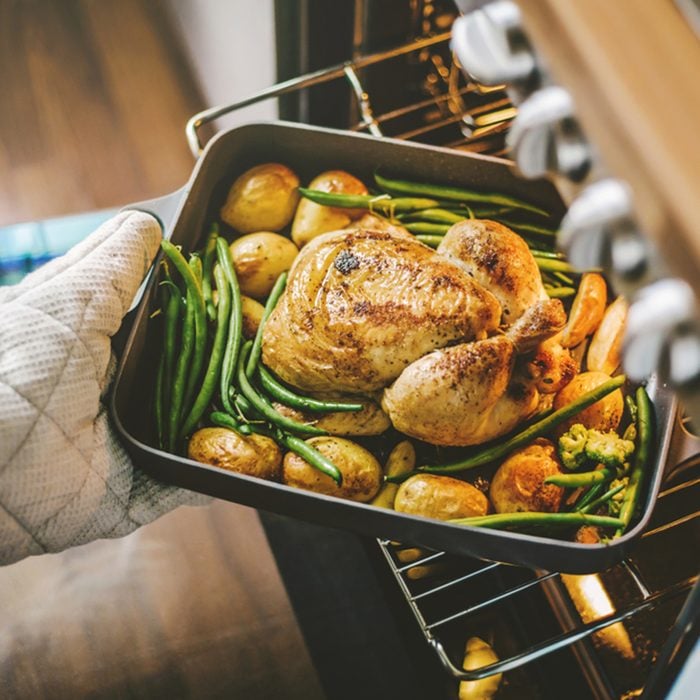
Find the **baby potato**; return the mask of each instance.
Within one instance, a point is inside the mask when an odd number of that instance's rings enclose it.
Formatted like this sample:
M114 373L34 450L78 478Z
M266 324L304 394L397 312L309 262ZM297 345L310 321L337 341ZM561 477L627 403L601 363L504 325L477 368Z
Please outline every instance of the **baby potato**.
M320 205L307 199L302 198L297 208L292 225L291 236L296 245L300 248L320 234L345 228L352 221L363 214L364 210L331 207ZM361 181L344 171L336 170L323 172L311 181L308 188L330 193L357 194L363 195L368 193L367 189Z
M312 438L305 442L332 461L342 474L342 483L339 487L330 477L316 469L295 453L289 452L283 458L283 483L290 486L360 502L369 502L379 491L383 476L381 465L369 451L357 444L344 438L323 436Z
M394 509L399 512L444 520L486 515L489 505L487 497L478 489L471 484L452 477L428 474L418 474L406 480L399 488L394 501Z
M316 427L326 431L332 435L353 436L366 436L379 435L388 429L391 424L388 416L374 400L362 397L345 397L344 400L362 403L363 407L360 411L352 412L341 411L324 413L305 412L279 403L274 404L275 409L280 413L300 423L312 423Z
M207 464L239 473L270 480L278 480L281 474L282 454L280 448L271 438L255 434L243 436L232 430L220 427L207 427L199 430L192 435L188 445L187 456L192 459Z
M296 174L286 166L278 163L266 163L251 168L236 179L230 189L226 200L220 211L221 220L242 234L265 230L279 231L292 221L299 198L298 188L300 183Z
M511 454L500 466L494 476L490 488L489 497L497 513L529 512L555 512L559 510L564 491L563 487L544 483L545 478L562 471L557 455L556 447L552 442L543 438L539 438L529 445Z
M262 304L250 297L242 295L241 299L242 313L243 318L242 331L245 338L250 339L254 338L261 322L264 311L264 307Z
M599 430L604 432L617 430L621 420L624 408L624 403L622 391L617 389L582 411L567 420L555 429L555 433L558 438L575 423L582 423L586 428ZM610 379L609 375L602 372L588 371L579 374L556 394L553 404L554 411L561 408Z
M243 236L235 240L230 246L232 256L241 291L245 295L260 299L266 297L272 289L277 278L281 273L289 270L298 252L297 248L291 240L273 232L262 231Z

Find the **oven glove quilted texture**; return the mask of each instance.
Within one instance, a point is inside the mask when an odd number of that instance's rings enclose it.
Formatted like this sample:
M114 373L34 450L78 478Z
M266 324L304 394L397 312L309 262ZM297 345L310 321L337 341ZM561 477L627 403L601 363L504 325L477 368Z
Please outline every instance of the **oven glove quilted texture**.
M177 488L161 485L134 467L112 430L106 410L106 396L116 366L109 339L118 329L158 249L162 231L154 218L144 213L126 211L108 221L67 254L27 276L19 285L0 289L0 563L6 564L33 554L55 552L99 538L121 537L180 505L204 503L206 498Z

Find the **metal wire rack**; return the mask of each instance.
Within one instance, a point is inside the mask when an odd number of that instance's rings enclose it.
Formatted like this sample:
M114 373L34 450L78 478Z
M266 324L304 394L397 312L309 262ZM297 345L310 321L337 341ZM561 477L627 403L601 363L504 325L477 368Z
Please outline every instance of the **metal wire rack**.
M659 586L629 558L616 567L615 576L626 578L634 594L623 603L591 618L572 605L571 584L581 578L553 572L531 571L507 565L453 557L443 552L427 551L381 540L377 541L389 569L427 643L433 648L447 672L457 680L476 680L517 669L569 647L585 669L598 665L591 640L620 624L686 595L698 579L697 570L687 571ZM196 157L202 152L201 128L223 116L259 102L318 87L336 80L345 81L354 99L356 118L347 128L378 136L421 141L448 147L499 156L505 155L504 137L516 111L502 88L487 88L467 81L449 51L449 31L281 82L238 102L209 109L194 116L185 127L190 148ZM561 631L501 657L498 662L469 672L462 669L460 651L450 640L453 636L465 641L464 630L483 613L526 600L534 591L540 591L553 606ZM377 99L371 98L364 85L372 68L397 60L408 60L421 69L421 99L376 110ZM643 536L641 546L692 526L700 513L687 505L700 502L700 479L697 475L668 486L659 496L659 504L674 504L669 508L656 508L663 513ZM597 697L615 697L603 674L588 679ZM696 442L690 452L700 452Z

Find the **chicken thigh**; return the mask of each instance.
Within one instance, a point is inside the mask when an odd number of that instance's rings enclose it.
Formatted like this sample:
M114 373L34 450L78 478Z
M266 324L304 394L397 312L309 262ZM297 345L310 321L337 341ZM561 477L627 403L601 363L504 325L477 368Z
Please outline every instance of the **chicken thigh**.
M503 435L533 414L538 405L539 395L534 385L519 380L513 375L516 353L515 346L507 335L499 335L487 339L461 344L429 353L409 365L384 393L382 407L388 414L395 428L408 435L432 444L448 446L466 446L479 444Z
M318 392L334 391L364 393L383 389L411 363L431 351L451 344L485 337L498 327L502 309L496 298L462 270L431 249L406 234L360 229L322 234L302 249L290 271L286 289L263 329L263 362L282 379L303 390Z

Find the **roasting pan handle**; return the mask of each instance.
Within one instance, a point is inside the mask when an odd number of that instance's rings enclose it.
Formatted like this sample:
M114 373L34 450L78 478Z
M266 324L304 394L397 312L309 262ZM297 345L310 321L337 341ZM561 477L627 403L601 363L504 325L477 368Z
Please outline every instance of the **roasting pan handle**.
M152 215L157 219L163 232L163 237L167 239L171 238L174 223L188 192L188 188L187 185L169 194L156 198L139 202L125 206L121 211L141 211ZM152 266L138 290L125 316L119 329L112 337L112 347L117 357L121 355L132 327L135 318L136 310L142 298L155 266Z
M123 208L123 211L135 210L144 212L152 215L157 219L163 231L163 237L169 239L172 233L173 225L186 196L188 189L187 184L176 191L160 197L131 204Z

